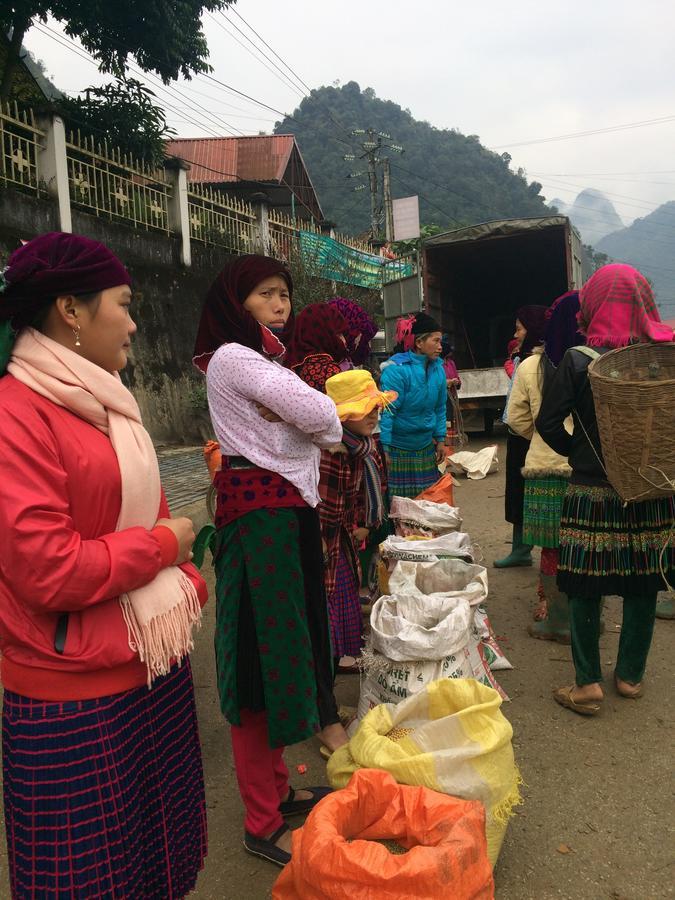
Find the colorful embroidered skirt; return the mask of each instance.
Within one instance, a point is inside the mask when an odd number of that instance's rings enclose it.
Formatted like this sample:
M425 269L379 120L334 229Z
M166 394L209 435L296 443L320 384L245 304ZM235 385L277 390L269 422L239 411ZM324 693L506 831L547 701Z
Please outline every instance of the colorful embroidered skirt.
M559 548L559 528L563 501L570 479L556 477L530 478L525 477L525 483L523 513L523 543L544 548Z
M187 663L155 682L151 690L144 687L99 699L57 703L32 700L11 692L4 693L3 718L4 806L12 897L69 900L73 898L147 898L151 900L182 898L194 889L207 849L203 772L190 667Z
M675 517L675 498L670 497L631 503L625 506L614 490L608 487L594 487L570 484L563 501L560 529L560 556L557 581L559 588L570 596L596 598L602 595L647 596L665 589L661 567L671 584L675 573L675 533L672 528Z
M214 555L216 574L216 610L215 647L218 690L222 712L231 724L240 725L240 710L267 711L270 745L274 748L296 743L314 734L321 727L339 721L333 693L333 673L320 528L317 511L306 506L302 508L272 508L250 511L217 531Z
M426 447L419 450L407 450L394 447L390 447L389 454L388 477L388 489L390 497L397 496L413 498L436 482L440 478L435 455L435 446L432 442Z
M362 619L359 587L353 566L345 553L341 549L337 565L335 589L328 603L333 655L337 658L347 655L356 656L360 654L362 643Z

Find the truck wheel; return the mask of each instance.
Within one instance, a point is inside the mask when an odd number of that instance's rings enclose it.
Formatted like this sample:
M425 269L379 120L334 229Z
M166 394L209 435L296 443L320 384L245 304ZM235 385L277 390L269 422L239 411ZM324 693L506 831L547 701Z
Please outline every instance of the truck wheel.
M495 416L494 411L486 408L483 412L484 422L484 432L487 437L491 437L494 432L494 422Z

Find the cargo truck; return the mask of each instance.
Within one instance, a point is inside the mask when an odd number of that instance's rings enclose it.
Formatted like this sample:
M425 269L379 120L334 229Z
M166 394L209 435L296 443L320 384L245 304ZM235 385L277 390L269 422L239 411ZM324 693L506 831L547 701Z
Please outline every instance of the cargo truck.
M508 379L503 369L508 344L514 333L516 309L527 304L549 305L557 296L582 285L582 247L579 234L566 216L552 215L546 217L500 220L473 225L427 238L421 244L418 272L413 276L386 284L384 288L385 329L387 350L393 350L396 318L423 308L437 319L455 347L454 357L463 382L459 396L464 417L473 409L480 417L481 427L491 432L493 420L501 414L508 389Z

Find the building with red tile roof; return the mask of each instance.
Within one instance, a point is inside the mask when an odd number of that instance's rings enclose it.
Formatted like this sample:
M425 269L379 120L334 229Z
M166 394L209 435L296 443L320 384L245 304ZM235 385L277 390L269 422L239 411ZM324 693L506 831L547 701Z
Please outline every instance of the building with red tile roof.
M226 190L228 194L249 200L254 193L266 193L273 207L300 218L321 222L324 218L320 204L293 134L211 138L180 138L169 141L166 148L166 154L179 157L189 164L188 181Z

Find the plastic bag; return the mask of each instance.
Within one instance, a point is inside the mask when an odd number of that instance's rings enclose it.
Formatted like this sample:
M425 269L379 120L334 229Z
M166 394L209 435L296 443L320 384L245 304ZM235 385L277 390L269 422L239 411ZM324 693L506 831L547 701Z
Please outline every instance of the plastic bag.
M398 595L409 594L416 596L422 595L427 598L438 596L446 599L465 598L474 607L485 601L488 594L488 578L486 568L460 559L444 559L431 562L398 561L389 576L390 593Z
M213 440L208 440L203 447L203 454L210 476L212 482L216 473L221 468L222 462L222 455L219 443Z
M346 788L323 799L310 814L303 826L292 833L292 859L276 881L272 893L273 900L373 900L380 897L389 900L436 900L441 897L451 897L455 900L488 900L495 895L485 836L485 811L481 803L446 796L425 788L400 785L385 771L363 770L355 773ZM391 850L379 842L384 840L399 845Z
M423 500L393 496L389 516L395 523L396 532L399 536L416 535L428 537L435 537L453 531L458 531L462 524L462 520L458 509L445 503L439 503Z
M454 490L455 480L451 474L447 473L442 475L439 480L419 494L415 499L438 503L444 503L452 507L454 506Z
M357 769L382 769L390 773L398 783L424 786L456 797L481 800L486 807L486 831L489 857L492 864L496 863L513 807L520 802L519 786L520 778L514 759L512 744L512 727L500 711L501 699L497 692L471 679L443 679L430 684L422 691L396 705L388 703L377 706L368 713L349 742L336 750L329 760L327 769L330 782L335 789L344 787Z
M469 479L478 480L484 478L489 474L498 471L497 444L483 449L477 452L461 451L448 457L448 469L455 474L466 474Z

